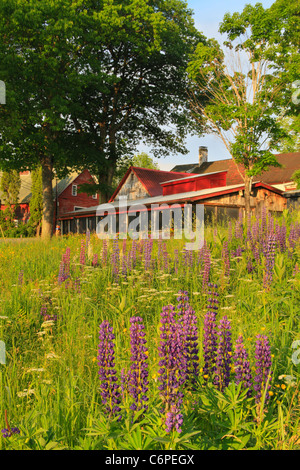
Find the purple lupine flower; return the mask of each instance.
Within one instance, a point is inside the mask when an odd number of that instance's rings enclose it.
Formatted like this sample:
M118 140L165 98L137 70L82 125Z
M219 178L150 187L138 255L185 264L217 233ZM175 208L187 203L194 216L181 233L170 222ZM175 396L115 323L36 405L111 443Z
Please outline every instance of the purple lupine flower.
M228 225L228 243L230 243L232 239L232 222L233 221L229 220Z
M58 278L58 284L61 285L70 275L70 249L71 248L67 247L65 252L62 256L62 260L60 264Z
M85 265L86 259L86 246L84 240L81 241L80 258L80 263L82 266Z
M222 258L224 266L224 272L225 276L229 276L230 272L230 262L228 246L228 242L224 242L222 252Z
M255 244L254 243L252 248L253 256L257 265L259 265L261 260L260 257L260 252L259 247L257 242Z
M159 260L162 255L163 253L163 248L161 236L158 238L157 247L157 257Z
M179 290L177 300L178 304L177 305L177 311L180 317L179 316L179 320L182 320L181 316L183 315L187 307L189 307L189 298L188 293L187 291Z
M265 206L262 207L261 218L260 235L261 239L263 239L266 231L267 229L267 210Z
M258 240L259 236L259 220L257 220L257 221L253 223L252 228L252 236L253 242L256 242Z
M198 376L199 368L199 354L198 339L197 322L197 318L193 309L189 305L185 310L183 314L183 319L181 327L182 331L183 367L185 368L184 373L184 377L186 382L193 384L195 384Z
M153 239L148 239L150 240L146 240L144 254L144 264L145 270L151 269L151 261L153 246Z
M207 307L209 312L217 313L219 304L219 300L218 286L217 284L209 283L207 285L209 290L208 291L208 307Z
M124 401L125 399L125 395L128 390L128 384L129 374L124 370L126 369L122 368L120 376L121 383L121 387L122 397Z
M99 335L98 356L97 356L99 368L99 374L101 393L101 399L107 413L111 416L118 414L121 410L119 405L121 401L120 396L120 391L115 366L115 348L114 344L115 336L113 333L113 328L108 321L103 321L100 326Z
M88 227L86 230L86 248L88 248L90 241L90 231Z
M175 308L171 304L163 307L161 315L161 329L159 352L160 361L159 362L159 380L160 384L158 388L164 403L166 413L171 412L172 407L175 403L178 411L182 403L182 397L181 386L184 380L182 365L182 353L181 332L181 328L175 321ZM176 414L179 420L179 411ZM166 428L169 429L169 424Z
M11 437L14 434L20 434L20 432L19 428L15 427L10 427L8 420L7 414L7 410L5 408L5 421L7 428L5 428L1 430L2 434L2 437L5 438Z
M163 259L163 267L164 271L168 272L169 268L169 258L166 246L166 243L164 243L163 247L163 251L162 255Z
M178 249L174 249L174 271L177 275L178 270L179 258L179 254Z
M93 256L92 265L93 266L95 267L98 266L98 255L96 252Z
M283 252L286 250L286 226L284 225L280 226L279 224L276 224L275 233L275 237L279 247L280 251Z
M42 305L40 313L43 317L46 317L47 316L48 308L46 305Z
M52 315L52 314L48 312L48 307L45 303L44 305L42 305L40 313L42 316L44 321L52 320L55 321L57 320L57 315Z
M265 266L265 270L263 282L264 287L266 288L271 284L273 277L273 270L275 262L275 236L272 234L270 234L268 239L267 250L265 256L266 262Z
M131 265L133 269L136 265L137 261L137 241L133 239L130 252L130 255Z
M11 437L14 434L20 434L20 432L19 428L15 427L11 427L13 428L5 428L1 430L2 434L2 437L5 438Z
M65 279L64 264L63 260L62 262L61 260L59 271L58 278L58 283L59 285L63 283Z
M292 253L299 239L300 234L299 225L300 227L299 223L295 222L297 223L291 224L288 239L288 247Z
M178 433L181 433L182 431L181 427L183 423L183 416L181 412L180 407L177 403L172 403L170 407L170 410L166 412L166 418L165 422L166 426L166 432L168 433L175 429Z
M108 252L108 245L107 240L104 239L103 241L102 248L102 264L106 265Z
M111 262L112 260L113 275L115 279L116 283L117 282L119 278L120 256L118 239L113 239L113 248Z
M128 390L133 400L133 402L130 407L134 411L147 410L148 406L147 404L148 398L147 394L148 390L148 355L147 357L148 350L146 346L145 346L147 342L145 338L144 326L142 318L137 316L129 318L131 323L130 330L131 360L130 369L128 375Z
M247 267L245 268L247 268L247 272L250 274L252 271L253 273L253 264L251 259L248 259L247 263Z
M127 279L128 269L127 258L126 253L123 253L121 267L121 272L124 279Z
M248 389L247 395L249 398L252 394L252 377L249 359L248 358L248 354L244 345L243 340L243 336L239 335L238 339L236 340L235 347L235 352L233 358L235 366L235 374L236 374L235 378L236 384L242 383L243 387Z
M67 247L65 252L62 256L62 258L61 262L59 266L58 279L58 283L59 285L63 283L67 279L70 277L70 249L71 248Z
M231 326L230 322L225 315L220 321L218 327L218 346L216 356L216 364L215 371L214 384L222 391L229 385L231 362L232 345L231 338Z
M206 313L204 320L203 337L203 355L204 359L203 374L204 379L206 380L213 377L215 370L215 366L217 346L217 341L216 318L216 313L210 311Z
M256 403L259 403L266 387L268 381L271 376L271 365L272 367L271 352L269 342L267 336L263 335L258 335L256 343L255 355L256 363L255 361L256 374L254 378L254 390L257 392L255 397ZM268 401L268 394L266 394L265 400ZM270 384L268 384L268 388L270 388Z
M22 271L20 271L18 277L18 285L22 285L23 283L24 276L24 272Z
M193 260L194 262L193 255L193 250L188 250L185 246L183 249L183 265L187 267L193 267Z
M208 247L205 242L205 246L203 246L204 250L203 257L204 267L203 265L203 270L202 287L205 289L209 281L210 271L211 263L211 259L209 247Z
M238 239L242 239L243 237L243 215L241 209L239 212L239 216L237 220L236 219L235 228L235 238Z
M80 278L78 278L74 280L74 290L79 293L81 292L81 285Z
M181 356L179 359L181 360L182 376L183 379L194 384L198 375L199 361L198 340L197 319L195 312L191 307L189 303L189 297L187 291L180 290L178 293L177 302L178 302L176 311L177 311L179 333L181 340Z
M66 278L70 276L70 249L71 248L67 247L65 253L63 255L64 268L65 276Z

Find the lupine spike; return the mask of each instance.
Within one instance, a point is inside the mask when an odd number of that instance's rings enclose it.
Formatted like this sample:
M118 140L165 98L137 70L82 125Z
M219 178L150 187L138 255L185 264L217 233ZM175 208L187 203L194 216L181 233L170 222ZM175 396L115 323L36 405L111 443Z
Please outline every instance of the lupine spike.
M142 318L137 316L138 317L131 317L130 322L131 323L130 330L131 360L131 366L129 371L127 380L129 393L133 399L133 401L130 407L133 411L147 410L148 394L148 350L146 346L147 342L145 338L144 326Z
M115 366L115 348L114 344L115 336L113 332L113 328L108 321L103 321L100 326L99 336L98 355L99 374L100 382L102 403L105 407L106 412L111 416L119 414L121 410L119 405L121 401L120 396L120 391Z
M218 327L218 344L216 360L216 364L214 382L217 387L222 391L229 385L231 365L231 355L232 351L231 334L231 326L230 322L225 315L220 321Z
M261 398L268 381L271 376L271 365L272 367L271 352L269 342L267 336L263 335L258 335L257 337L255 355L256 362L255 364L256 370L256 374L254 378L254 390L257 392L255 397L256 403L260 402ZM268 399L268 394L266 394L266 402ZM270 384L269 382L268 388L270 388Z
M247 394L249 398L252 394L252 387L253 387L251 370L249 361L248 354L244 345L243 340L243 336L239 335L238 339L236 340L235 347L235 353L233 357L234 362L235 366L235 378L236 384L241 383L243 387L248 389Z

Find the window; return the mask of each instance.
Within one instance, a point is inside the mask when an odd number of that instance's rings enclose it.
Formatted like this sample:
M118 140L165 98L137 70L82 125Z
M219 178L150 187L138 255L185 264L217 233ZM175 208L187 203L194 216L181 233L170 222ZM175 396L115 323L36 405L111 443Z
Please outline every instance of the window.
M97 194L93 194L92 197L93 199L97 199Z
M74 184L72 186L72 196L77 196L77 186L78 185Z

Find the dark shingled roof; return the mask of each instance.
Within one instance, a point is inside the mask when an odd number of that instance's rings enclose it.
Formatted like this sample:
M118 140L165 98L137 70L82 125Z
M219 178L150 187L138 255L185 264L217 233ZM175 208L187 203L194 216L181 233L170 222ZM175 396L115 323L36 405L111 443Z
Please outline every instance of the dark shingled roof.
M270 167L269 170L262 173L254 177L253 181L262 181L269 184L278 184L290 182L293 174L296 170L300 169L300 152L295 152L293 153L284 153L276 155L278 163L282 164L282 167ZM231 185L243 183L243 179L242 176L244 172L241 165L236 165L232 159L225 159L227 160L222 160L210 162L204 162L200 167L198 164L180 165L175 166L172 170L174 172L180 171L190 172L198 174L202 174L219 171L228 170L227 175L227 185Z

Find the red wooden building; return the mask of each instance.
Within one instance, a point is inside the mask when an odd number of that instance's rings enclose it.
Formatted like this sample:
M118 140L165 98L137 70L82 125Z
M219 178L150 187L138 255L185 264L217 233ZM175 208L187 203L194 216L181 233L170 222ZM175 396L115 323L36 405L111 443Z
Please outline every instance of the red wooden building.
M152 205L167 205L178 204L182 207L187 203L191 203L194 209L197 204L204 204L204 214L205 220L221 220L238 217L239 211L245 207L244 192L244 185L240 170L234 162L230 160L217 162L208 162L201 152L199 164L176 167L171 171L164 171L133 167L129 168L109 202L116 213L123 214L124 210L120 208L120 200L126 196L128 221L130 221L130 211L134 212L139 204L150 213ZM260 212L263 206L273 212L281 213L287 206L287 200L283 195L285 191L284 185L288 184L291 179L291 173L294 169L295 165L299 167L300 160L294 156L293 163L289 162L288 169L283 168L276 171L276 177L272 178L273 174L272 169L266 174L257 176L253 184L250 203L253 211ZM74 232L83 233L88 229L95 230L100 219L97 215L98 205L96 206L61 214L59 218L62 226L62 233ZM263 180L264 175L267 181Z
M66 213L80 210L99 204L99 198L97 194L91 196L85 193L80 193L80 185L87 183L94 183L94 179L88 170L85 170L80 173L72 173L62 179L53 178L53 197L55 210L54 213L54 228L59 218ZM20 173L21 182L21 186L19 194L19 201L15 211L17 223L24 223L28 222L30 215L31 183L31 175L29 171ZM6 206L2 203L3 197L0 192L0 200L1 210L5 210Z

